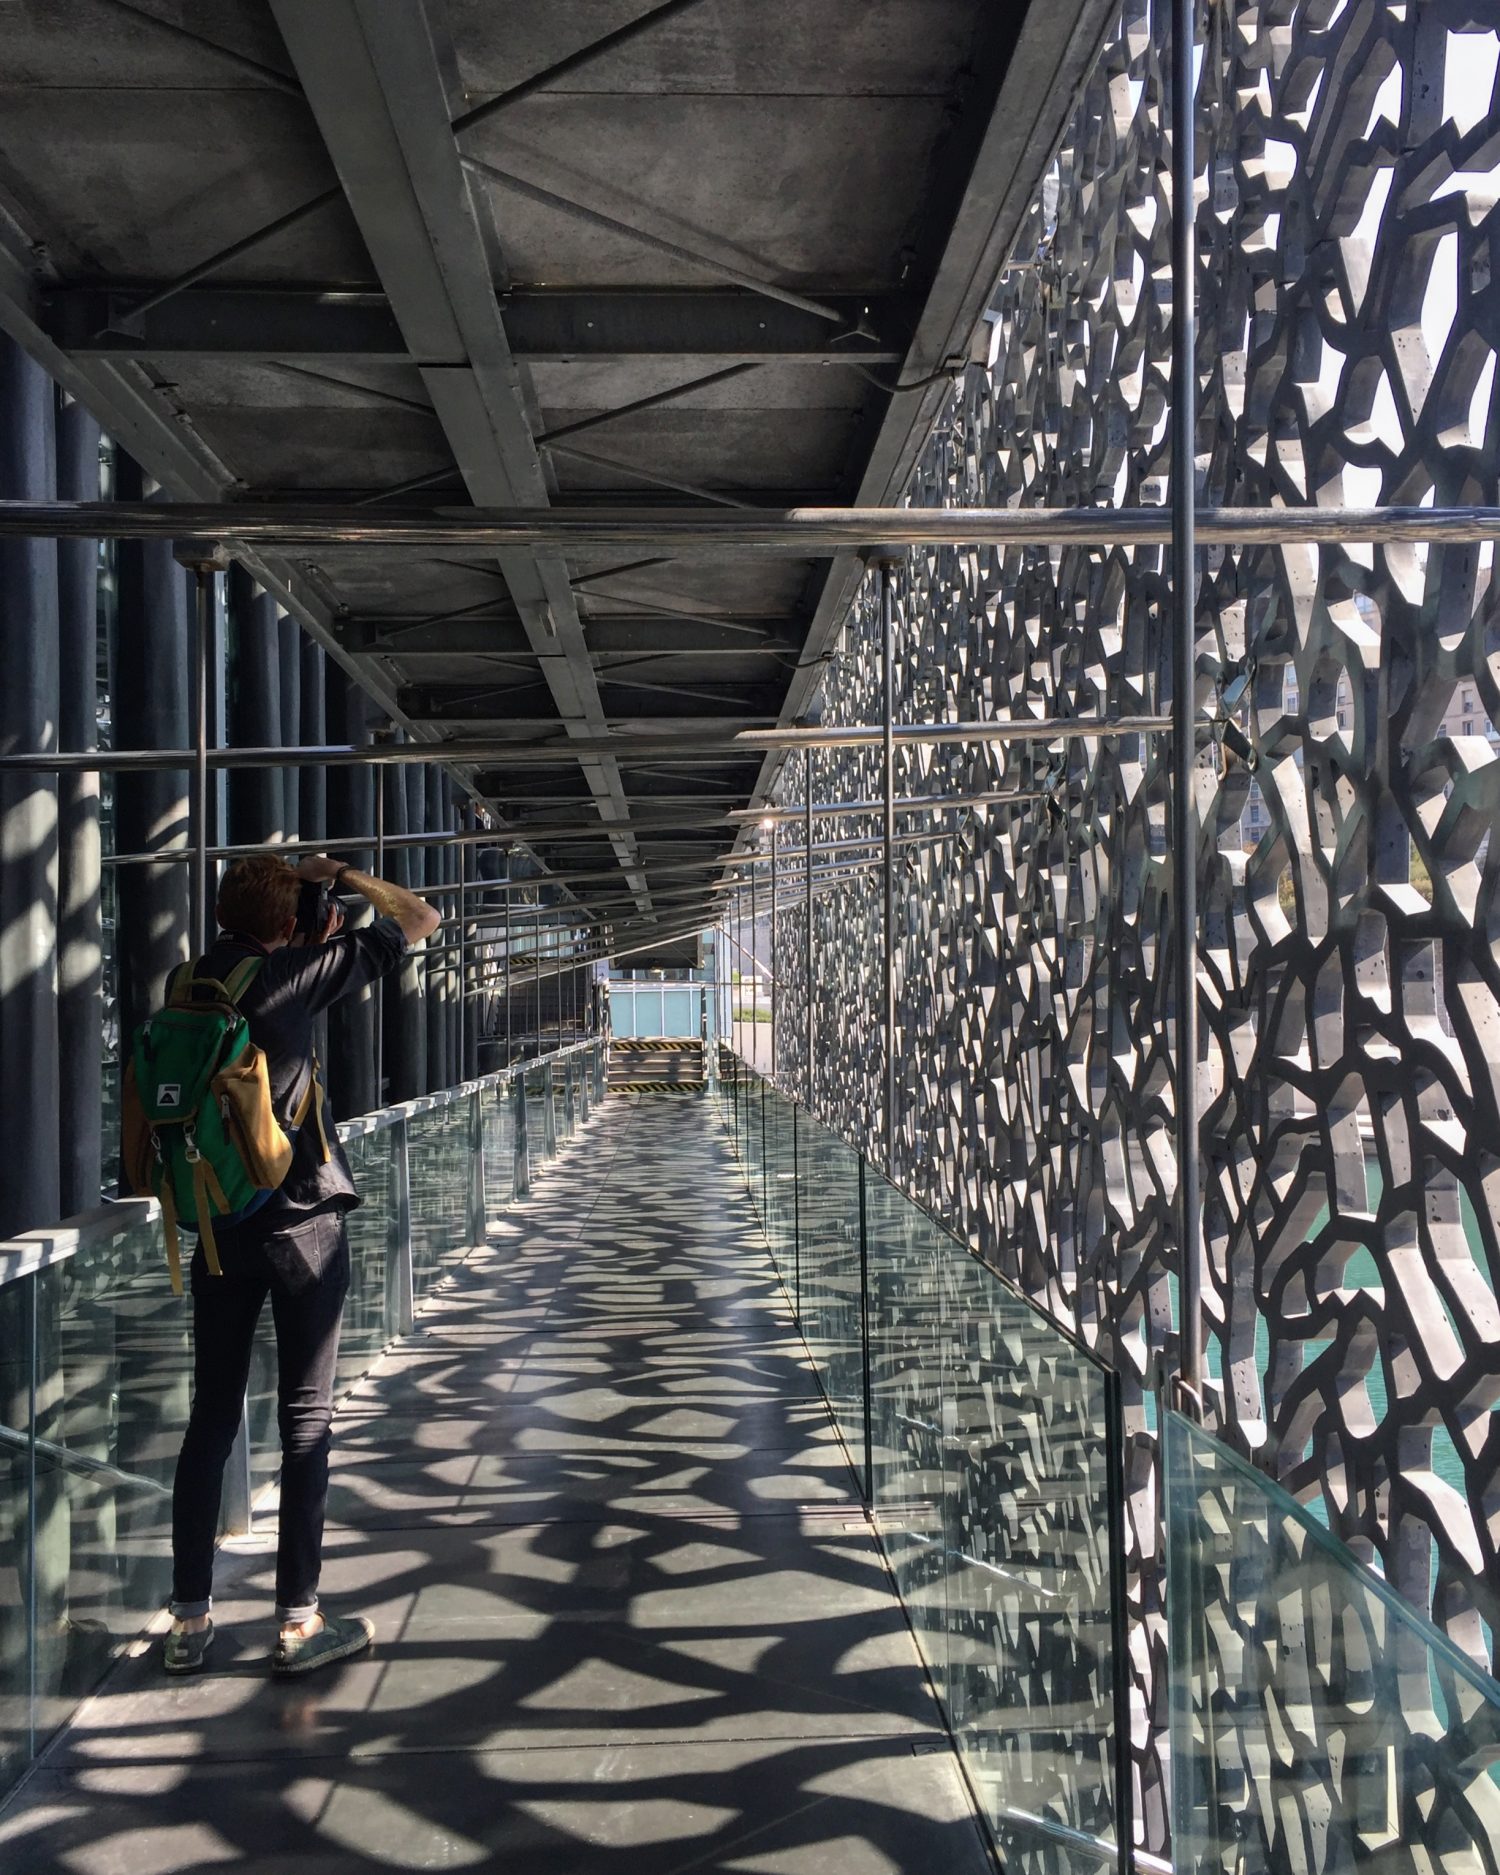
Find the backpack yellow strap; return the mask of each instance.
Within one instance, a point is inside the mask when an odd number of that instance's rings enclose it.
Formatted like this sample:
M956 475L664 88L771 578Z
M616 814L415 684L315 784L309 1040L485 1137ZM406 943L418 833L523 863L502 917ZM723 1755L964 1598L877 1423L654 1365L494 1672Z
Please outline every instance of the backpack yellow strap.
M236 1005L240 997L260 970L265 960L259 956L252 956L241 961L223 981L229 1002Z
M316 1124L320 1141L322 1162L326 1164L331 1160L331 1150L326 1129L324 1108L325 1096L320 1073L320 1065L315 1054L313 1060L313 1081Z
M212 1224L212 1211L208 1183L211 1171L200 1158L194 1163L193 1182L200 1239L210 1271L215 1277L223 1275ZM219 1210L225 1210L228 1206L220 1203Z
M312 1074L304 1095L290 1121L292 1127L299 1130L306 1121L310 1109L313 1113L321 1148L322 1163L328 1163L332 1156L325 1123L324 1106L325 1096L320 1076L318 1059L315 1055L312 1060Z
M176 1211L170 1178L164 1176L159 1193L162 1214L163 1232L173 1293L180 1297L184 1292Z

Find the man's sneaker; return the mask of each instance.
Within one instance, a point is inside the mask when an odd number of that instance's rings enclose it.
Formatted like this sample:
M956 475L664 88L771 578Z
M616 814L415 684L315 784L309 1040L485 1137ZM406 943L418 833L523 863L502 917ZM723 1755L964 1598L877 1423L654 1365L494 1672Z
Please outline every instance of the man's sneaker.
M298 1675L362 1652L372 1643L374 1631L373 1623L364 1616L342 1617L325 1614L320 1629L305 1638L279 1639L272 1657L272 1673L278 1676Z
M164 1648L164 1666L167 1674L184 1675L199 1671L205 1666L205 1657L214 1637L214 1628L211 1619L203 1629L190 1632L168 1632Z

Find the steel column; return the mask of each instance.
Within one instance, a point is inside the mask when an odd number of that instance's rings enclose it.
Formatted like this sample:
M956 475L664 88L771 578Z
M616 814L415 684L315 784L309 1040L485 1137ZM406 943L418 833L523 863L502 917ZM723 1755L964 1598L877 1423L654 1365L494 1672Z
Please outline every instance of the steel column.
M750 882L751 901L750 942L749 960L752 989L752 1010L751 1043L753 1052L758 1056L758 980L755 975L755 955L758 939L758 893L757 888L758 868L752 868Z
M882 693L882 821L884 1082L882 1143L885 1168L889 1177L895 1182L896 1098L897 1068L895 957L897 941L895 918L894 827L895 774L894 763L894 562L884 559L879 567ZM805 863L809 876L813 865L810 852Z
M380 1104L377 1053L377 983L333 1004L327 1015L329 1091L337 1115L356 1115L374 1110ZM335 838L364 839L364 847L345 854L359 870L379 869L373 853L379 772L367 767L331 771L327 778L327 829ZM338 664L331 661L324 668L324 705L329 731L356 744L366 736L367 699ZM371 908L362 905L357 913L351 909L350 924L371 919Z
M123 851L165 848L185 853L191 740L190 736L188 578L165 539L121 544L117 554L117 635L113 707L115 742L120 750L183 751L174 768L116 778L116 842ZM126 1037L162 1003L167 975L189 955L189 882L187 866L180 863L132 867L117 877L118 1032ZM126 499L144 489L143 470L122 450L116 454L116 483Z
M769 937L771 998L770 1043L770 1078L775 1084L777 1073L777 1018L780 983L777 966L779 823L772 822L770 933Z
M279 643L274 602L237 563L230 565L227 581L227 603L231 649L231 677L228 688L228 742L235 747L264 747L281 739ZM259 849L284 835L284 793L279 775L270 767L233 771L229 783L229 841Z
M71 1216L97 1205L101 1192L102 1126L100 1091L103 1074L103 935L101 909L100 776L82 772L63 779L58 788L58 1036L60 1132L59 1215ZM84 539L57 546L59 634L59 745L83 751L97 746L98 542ZM101 475L99 426L80 403L61 398L56 411L57 491L66 498L97 499Z
M213 938L208 888L209 802L208 740L209 672L213 635L214 573L211 563L193 562L195 609L192 649L192 698L194 754L189 803L189 834L191 845L189 904L189 947L194 956L207 952Z
M1198 970L1196 754L1196 630L1195 471L1197 418L1195 137L1194 60L1197 0L1173 0L1171 81L1172 255L1172 428L1171 467L1173 638L1172 673L1172 799L1176 1016L1176 1146L1178 1161L1177 1224L1179 1250L1179 1378L1189 1406L1199 1403L1202 1383L1201 1244L1198 1073Z
M57 783L49 776L10 775L0 779L0 1083L0 1121L4 1130L4 1176L0 1178L0 1236L43 1225L59 1216L58 1138L59 1124L56 831L58 807ZM44 541L20 541L0 547L0 656L0 751L42 751L55 746L59 719L58 556ZM0 336L0 493L15 496L51 494L54 488L54 392L45 374L8 336Z
M814 913L812 865L805 866L805 910L806 922L804 954L806 1009L806 1083L805 1098L810 1114L813 1108L816 1034L816 1007L814 989ZM805 751L804 780L804 838L806 846L811 847L813 811L812 749Z

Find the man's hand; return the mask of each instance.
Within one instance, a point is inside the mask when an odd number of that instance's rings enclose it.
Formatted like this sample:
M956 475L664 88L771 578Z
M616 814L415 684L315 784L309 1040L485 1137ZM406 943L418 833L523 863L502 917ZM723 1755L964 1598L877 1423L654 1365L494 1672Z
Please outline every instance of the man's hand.
M302 857L292 869L299 878L314 882L332 881L341 869L342 861L326 856L308 855Z

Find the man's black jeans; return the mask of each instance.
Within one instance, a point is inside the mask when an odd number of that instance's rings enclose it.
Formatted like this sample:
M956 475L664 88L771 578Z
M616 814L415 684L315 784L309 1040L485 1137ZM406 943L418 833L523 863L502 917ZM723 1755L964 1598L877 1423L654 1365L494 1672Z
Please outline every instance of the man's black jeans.
M316 1611L331 1439L332 1397L342 1308L349 1283L349 1247L341 1208L308 1215L292 1226L257 1235L249 1225L219 1246L224 1276L211 1275L200 1247L191 1265L194 1330L194 1398L173 1485L174 1614L185 1617L208 1612L224 1469L239 1425L256 1327L267 1293L271 1298L278 1353L278 1418L282 1456L276 1589L278 1618L283 1624L307 1619Z

